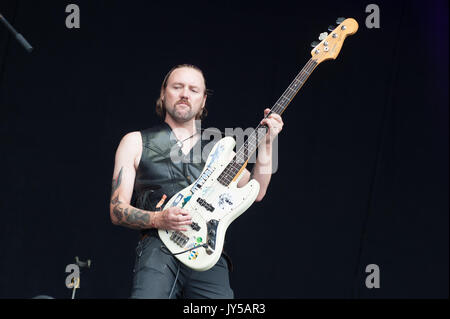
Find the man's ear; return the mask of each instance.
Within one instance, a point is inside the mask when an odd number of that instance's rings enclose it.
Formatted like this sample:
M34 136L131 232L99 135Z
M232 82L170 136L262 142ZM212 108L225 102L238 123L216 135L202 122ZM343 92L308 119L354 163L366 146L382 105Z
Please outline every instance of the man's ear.
M207 96L206 93L203 100L203 104L201 108L203 109L204 108L206 103Z

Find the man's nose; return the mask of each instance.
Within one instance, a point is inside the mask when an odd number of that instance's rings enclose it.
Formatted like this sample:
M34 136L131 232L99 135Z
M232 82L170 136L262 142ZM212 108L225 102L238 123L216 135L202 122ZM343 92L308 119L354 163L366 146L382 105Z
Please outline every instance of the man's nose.
M188 100L190 96L189 95L189 89L185 87L185 88L182 89L180 93L180 98Z

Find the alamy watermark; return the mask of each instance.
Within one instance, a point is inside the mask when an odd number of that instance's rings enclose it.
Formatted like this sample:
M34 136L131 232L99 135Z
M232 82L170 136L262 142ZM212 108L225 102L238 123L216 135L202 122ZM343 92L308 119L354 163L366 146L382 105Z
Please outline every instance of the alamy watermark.
M78 5L74 4L69 4L68 6L67 4L65 11L66 13L70 13L66 18L65 23L67 28L71 29L74 28L80 28L80 9Z
M376 4L368 4L365 9L365 13L371 13L366 17L365 24L368 29L376 28L380 28L380 7ZM65 23L67 28L71 29L74 28L80 28L80 7L75 4L70 4L65 7L65 12L70 14L66 18Z
M224 134L231 137L235 140L235 151L236 155L235 162L242 165L246 162L250 164L260 163L261 174L274 174L278 168L278 136L273 139L271 143L271 147L267 147L266 140L266 130L260 127L258 130L251 128L244 129L239 127L237 128L226 128ZM201 121L195 120L196 129L201 132L200 137L201 141L196 143L189 154L184 154L181 150L180 144L174 143L170 151L170 157L173 163L195 163L206 162L214 146L223 138L222 133L219 129L212 127L201 130ZM173 141L178 141L177 136L190 136L189 132L183 132L184 128L177 128L171 131L170 139ZM270 148L271 152L267 152ZM218 152L217 155L222 156Z
M366 6L365 11L366 13L370 13L366 18L365 23L367 28L369 29L376 28L380 28L380 9L378 5L376 4L370 4Z
M370 274L366 277L365 283L366 287L370 289L376 288L380 288L380 269L378 265L374 264L369 264L368 266L367 264L365 271Z
M76 288L80 288L80 269L78 265L74 264L68 264L66 267L65 272L70 274L66 277L65 282L66 287L70 289L74 288L74 285Z

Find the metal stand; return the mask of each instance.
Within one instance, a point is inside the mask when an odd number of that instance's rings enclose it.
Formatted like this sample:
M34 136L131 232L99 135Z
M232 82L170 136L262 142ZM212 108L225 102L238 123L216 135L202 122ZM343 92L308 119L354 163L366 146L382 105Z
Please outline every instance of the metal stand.
M91 266L91 261L89 258L86 262L79 260L78 256L75 257L75 262L78 267L80 268L80 272L79 277L75 278L74 281L73 289L72 294L72 298L70 299L75 299L75 297L76 289L80 287L81 268L90 268Z
M29 52L30 52L34 49L33 48L21 34L16 31L12 25L8 22L4 16L0 13L0 20L6 27L21 45Z

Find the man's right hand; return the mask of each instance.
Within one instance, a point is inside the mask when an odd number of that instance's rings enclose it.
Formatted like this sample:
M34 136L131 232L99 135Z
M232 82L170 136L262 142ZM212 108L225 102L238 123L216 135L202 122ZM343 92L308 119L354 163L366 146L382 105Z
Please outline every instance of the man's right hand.
M156 212L155 217L155 228L161 229L181 231L186 231L188 230L182 226L186 225L190 225L192 222L192 218L187 211L178 207L171 207L160 212Z

